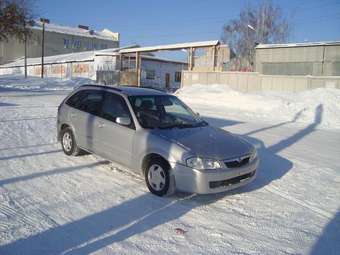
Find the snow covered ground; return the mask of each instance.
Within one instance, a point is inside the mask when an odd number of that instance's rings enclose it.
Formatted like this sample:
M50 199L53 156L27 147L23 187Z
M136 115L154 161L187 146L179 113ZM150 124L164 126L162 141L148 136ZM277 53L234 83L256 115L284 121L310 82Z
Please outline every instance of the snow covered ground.
M171 197L161 198L151 195L145 186L142 178L93 155L65 157L56 141L55 127L57 107L68 91L80 83L72 81L30 79L26 82L19 78L0 77L0 254L168 254L340 254L340 165L339 92L335 90L315 90L296 94L268 93L242 94L221 86L204 87L197 86L179 91L178 95L212 124L243 136L258 147L262 159L257 179L251 184L235 191L216 195L198 196L194 194L177 194Z

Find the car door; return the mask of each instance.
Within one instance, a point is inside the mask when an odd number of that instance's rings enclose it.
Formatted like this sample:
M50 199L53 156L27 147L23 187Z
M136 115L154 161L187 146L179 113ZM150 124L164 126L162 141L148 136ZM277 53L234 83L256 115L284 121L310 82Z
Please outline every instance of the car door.
M100 128L94 130L94 134L99 146L98 153L104 157L122 164L126 166L130 166L132 153L132 145L135 133L135 128L131 114L124 98L116 93L108 92L104 92L104 99L100 116L102 116L95 121ZM116 123L117 117L123 117L131 119L131 124L126 126Z
M97 127L96 119L98 118L103 100L103 91L99 90L84 90L82 96L79 100L70 111L70 116L71 122L74 128L76 136L76 140L79 146L80 147L93 152L96 152L97 143L94 138L94 131Z

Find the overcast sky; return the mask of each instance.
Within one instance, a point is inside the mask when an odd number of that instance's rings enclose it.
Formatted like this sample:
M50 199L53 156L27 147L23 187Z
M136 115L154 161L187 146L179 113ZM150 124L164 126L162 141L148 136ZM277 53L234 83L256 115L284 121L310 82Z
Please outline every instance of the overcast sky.
M121 33L121 45L136 43L143 45L154 45L181 42L220 39L222 26L230 19L237 17L242 6L247 3L255 4L259 1L211 0L128 0L59 0L55 1L47 0L36 0L36 15L48 18L54 23L72 26L80 24L88 25L97 30L105 28ZM274 2L279 4L293 25L293 29L290 41L295 42L311 41L340 40L340 0L275 0Z

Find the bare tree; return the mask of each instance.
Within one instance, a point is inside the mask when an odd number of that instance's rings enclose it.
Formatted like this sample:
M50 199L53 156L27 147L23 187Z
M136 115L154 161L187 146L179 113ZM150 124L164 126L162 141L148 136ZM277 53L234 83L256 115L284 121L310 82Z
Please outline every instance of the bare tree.
M7 40L11 37L15 37L21 41L24 41L26 37L30 35L29 26L33 23L32 1L26 0L0 0L0 41Z
M264 0L257 6L247 5L241 10L238 18L231 20L226 24L224 25L221 40L229 45L229 46L234 52L236 56L235 61L235 70L253 70L254 62L255 48L256 44L263 43L282 43L287 41L289 35L290 27L288 20L284 16L280 7L275 5L269 0Z

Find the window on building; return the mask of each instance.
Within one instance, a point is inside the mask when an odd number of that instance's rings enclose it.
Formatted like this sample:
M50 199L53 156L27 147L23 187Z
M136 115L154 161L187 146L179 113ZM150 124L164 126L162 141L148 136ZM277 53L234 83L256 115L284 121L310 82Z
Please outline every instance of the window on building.
M80 48L81 44L80 40L73 40L72 42L72 46L75 50L76 49Z
M154 80L155 78L155 70L146 70L146 79L150 80Z
M181 72L175 72L175 82L181 82Z
M64 39L64 48L69 48L70 42L70 40L68 39Z

